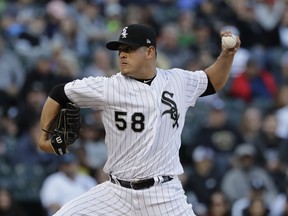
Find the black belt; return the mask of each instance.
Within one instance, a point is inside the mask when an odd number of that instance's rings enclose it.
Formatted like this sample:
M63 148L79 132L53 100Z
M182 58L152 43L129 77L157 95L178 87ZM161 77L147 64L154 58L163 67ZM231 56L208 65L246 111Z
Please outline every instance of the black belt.
M117 182L123 187L132 189L136 190L145 189L154 186L155 182L154 178L147 179L135 181L127 181L118 179L114 177L112 177L109 173L110 180L112 183L117 184ZM156 178L159 179L159 184L160 182L162 183L167 182L172 180L173 178L169 176L163 176Z

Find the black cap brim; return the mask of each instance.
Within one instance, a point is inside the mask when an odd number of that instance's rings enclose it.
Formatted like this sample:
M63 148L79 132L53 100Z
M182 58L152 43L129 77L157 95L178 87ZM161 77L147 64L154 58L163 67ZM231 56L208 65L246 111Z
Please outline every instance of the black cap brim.
M120 45L126 45L136 47L140 47L141 45L134 43L127 42L121 41L111 41L107 43L106 46L107 49L115 51L118 50Z

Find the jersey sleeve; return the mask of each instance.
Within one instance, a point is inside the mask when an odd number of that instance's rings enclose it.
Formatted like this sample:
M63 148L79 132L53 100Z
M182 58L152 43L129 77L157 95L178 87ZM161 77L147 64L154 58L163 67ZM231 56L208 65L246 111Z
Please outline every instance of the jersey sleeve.
M87 77L89 78L78 79L73 81L66 84L64 88L65 93L70 100L74 103L83 108L90 108L99 110L103 109L104 91L104 84L107 79L106 77Z
M208 79L207 75L204 71L200 70L199 71L191 72L192 71L186 72L185 73L185 92L186 104L189 106L194 106L198 97L204 93L207 87L208 83Z

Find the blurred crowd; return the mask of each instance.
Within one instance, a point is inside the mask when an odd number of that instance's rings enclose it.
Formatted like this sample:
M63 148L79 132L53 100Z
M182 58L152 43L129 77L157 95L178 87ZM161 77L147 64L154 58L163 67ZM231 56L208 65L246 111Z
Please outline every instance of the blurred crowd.
M86 0L0 0L0 210L0 216L50 216L66 202L97 184L107 180L107 175L102 170L107 151L104 141L105 133L98 111L82 110L83 129L80 138L72 147L69 154L63 157L41 152L36 147L41 109L52 87L57 84L88 76L110 76L118 72L117 61L117 52L106 51L105 44L108 40L116 39L124 26L134 23L144 23L153 26L156 31L158 43L157 65L163 68L179 67L192 71L204 69L216 59L221 50L220 31L228 30L241 37L241 47L236 55L232 66L230 79L222 91L211 96L200 98L196 106L188 110L182 140L180 155L185 172L181 177L188 199L192 204L197 216L257 215L288 216L288 16L288 0Z

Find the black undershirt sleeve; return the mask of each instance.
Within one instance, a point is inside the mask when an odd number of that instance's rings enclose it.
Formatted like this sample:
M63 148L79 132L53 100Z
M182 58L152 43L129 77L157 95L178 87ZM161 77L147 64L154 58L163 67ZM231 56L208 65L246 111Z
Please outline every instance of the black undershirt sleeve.
M208 77L208 83L207 87L205 91L202 95L199 96L201 97L211 95L216 93L216 92L210 80L209 79Z
M49 96L51 98L57 102L63 107L65 107L66 104L70 102L71 102L66 95L64 89L65 84L61 84L57 85L50 91Z

